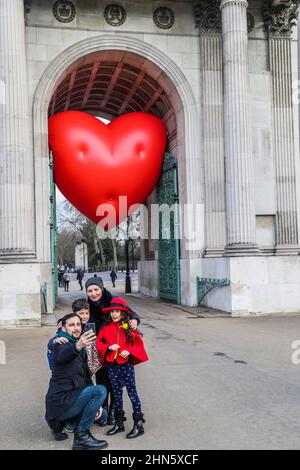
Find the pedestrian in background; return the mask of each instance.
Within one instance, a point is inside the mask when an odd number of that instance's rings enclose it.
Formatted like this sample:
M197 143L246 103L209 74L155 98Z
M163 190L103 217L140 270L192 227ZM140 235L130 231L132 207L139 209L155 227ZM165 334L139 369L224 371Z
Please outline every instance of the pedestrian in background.
M65 292L69 292L70 275L69 270L66 270L63 275L64 286Z
M84 290L83 289L82 281L84 277L84 272L80 269L78 269L77 274L77 278L76 278L78 281L80 286L80 290Z
M111 279L112 283L112 287L115 287L115 282L117 278L117 275L115 271L113 270L115 269L113 269L110 274Z

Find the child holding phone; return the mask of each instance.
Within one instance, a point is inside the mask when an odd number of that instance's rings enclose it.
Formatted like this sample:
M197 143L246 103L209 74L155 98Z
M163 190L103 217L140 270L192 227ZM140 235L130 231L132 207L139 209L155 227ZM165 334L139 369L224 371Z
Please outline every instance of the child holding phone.
M99 351L102 364L107 366L110 380L113 388L115 400L115 413L116 423L113 428L108 431L106 435L112 435L124 431L125 414L123 408L123 392L122 390L125 383L127 392L132 404L134 425L133 429L127 434L127 439L135 438L144 433L143 423L145 422L141 407L141 403L136 389L134 365L148 360L140 332L131 328L129 320L132 311L127 305L125 300L121 298L113 298L109 307L101 309L103 312L110 315L110 322L100 330L97 340L97 348Z

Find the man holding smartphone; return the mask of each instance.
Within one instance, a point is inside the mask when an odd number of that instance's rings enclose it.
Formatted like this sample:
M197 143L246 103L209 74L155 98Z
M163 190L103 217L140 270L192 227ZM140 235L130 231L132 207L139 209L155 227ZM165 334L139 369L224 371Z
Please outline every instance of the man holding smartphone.
M101 449L106 448L108 444L105 440L98 440L94 438L90 432L91 427L99 416L101 407L106 397L107 392L103 385L98 385L86 386L87 360L86 348L96 340L96 336L93 330L89 330L82 334L82 325L80 316L75 313L71 313L62 318L62 326L61 331L57 334L58 338L65 338L66 342L56 342L53 349L52 368L52 376L50 380L49 387L46 397L46 420L54 436L58 440L62 440L67 438L66 434L62 432L64 421L80 416L74 435L73 450L78 450Z

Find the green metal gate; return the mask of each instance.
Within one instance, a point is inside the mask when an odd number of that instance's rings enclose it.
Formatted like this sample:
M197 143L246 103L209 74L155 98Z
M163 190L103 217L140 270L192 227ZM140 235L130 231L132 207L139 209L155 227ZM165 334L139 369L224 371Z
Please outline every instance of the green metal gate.
M180 304L181 300L180 293L180 250L179 227L179 212L177 206L175 211L170 213L170 227L165 228L162 222L162 215L160 211L159 216L159 234L158 249L159 271L159 284L160 298ZM166 152L164 159L161 175L157 188L157 199L159 205L166 204L170 207L178 202L178 195L177 172L175 157Z
M53 157L52 152L50 152L49 163L49 170L50 192L50 225L51 247L51 251L52 273L52 296L53 310L56 306L57 300L57 282L58 278L57 273L57 235L56 212L56 207L55 186L53 170Z

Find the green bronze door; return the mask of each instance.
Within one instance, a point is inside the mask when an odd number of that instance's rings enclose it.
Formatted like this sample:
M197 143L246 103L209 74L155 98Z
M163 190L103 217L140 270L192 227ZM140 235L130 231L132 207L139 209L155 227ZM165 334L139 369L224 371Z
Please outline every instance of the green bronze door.
M52 298L53 310L56 306L57 298L57 235L56 212L55 184L54 180L53 167L53 157L52 152L50 152L49 167L50 192L50 224L51 246L51 250L52 272Z
M159 234L158 249L159 271L159 284L160 298L180 304L180 250L179 227L179 213L177 204L175 211L171 211L169 219L171 224L163 224L163 217L161 211L159 214ZM165 153L161 176L157 188L157 199L159 205L165 204L171 208L178 200L178 194L177 175L176 160L171 154Z

